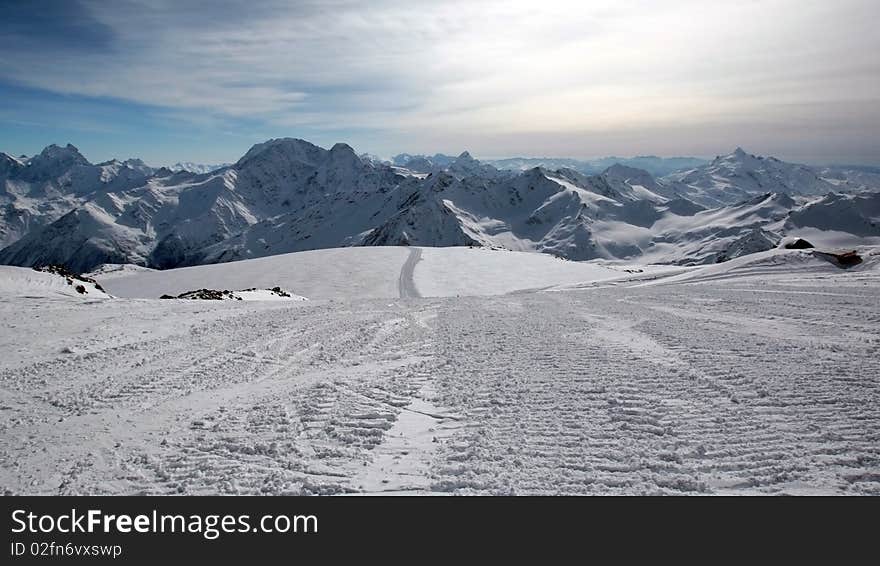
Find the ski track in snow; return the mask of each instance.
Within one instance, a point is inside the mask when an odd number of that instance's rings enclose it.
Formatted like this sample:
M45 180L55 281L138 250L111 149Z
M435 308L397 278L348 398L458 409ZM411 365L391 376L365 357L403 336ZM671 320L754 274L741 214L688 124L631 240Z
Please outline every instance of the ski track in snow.
M9 494L200 494L223 493L262 494L429 493L476 494L666 494L767 493L880 494L880 305L877 281L839 277L796 281L768 280L755 293L756 280L533 293L486 297L338 302L170 305L168 301L104 301L72 306L60 301L0 299L1 328L0 349L17 355L0 359L0 487ZM413 248L400 275L401 298L417 296L411 282L420 249ZM45 348L28 359L13 334L43 336ZM150 318L149 325L126 325L136 318ZM119 322L91 325L83 310L97 320Z
M409 254L401 270L398 283L399 294L400 298L417 298L421 296L416 287L414 281L414 273L416 265L421 260L422 249L414 247L408 250Z

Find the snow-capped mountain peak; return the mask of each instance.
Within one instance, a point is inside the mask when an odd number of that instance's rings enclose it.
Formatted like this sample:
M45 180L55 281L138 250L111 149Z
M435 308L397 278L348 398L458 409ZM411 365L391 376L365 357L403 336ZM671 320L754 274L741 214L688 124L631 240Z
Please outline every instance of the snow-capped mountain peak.
M620 164L615 164L605 170L602 174L605 178L615 179L626 182L638 184L645 186L652 187L656 186L657 182L651 174L644 170Z
M677 193L705 206L721 206L735 203L759 194L783 192L799 195L823 195L834 189L834 185L822 178L817 171L807 166L750 154L738 147L732 154L717 157L711 162L699 167L667 176L662 180Z
M492 166L481 162L473 158L468 151L464 151L447 166L444 170L459 178L473 176L477 177L494 178L499 176L501 172Z
M297 161L313 165L317 163L321 155L327 151L307 141L297 138L277 138L253 145L235 165L239 169L246 167L248 163L252 162L257 159L272 159L277 156L286 161Z
M39 158L43 160L69 161L79 163L89 163L86 159L73 144L68 143L64 147L54 144L52 144L43 149L42 151L35 159Z
M358 168L364 164L363 160L359 157L352 147L344 143L335 143L329 151L329 160L339 167L346 167Z
M74 145L68 144L63 147L53 144L43 149L41 153L29 159L26 164L28 171L28 176L33 179L48 179L59 176L76 166L86 166L90 164Z

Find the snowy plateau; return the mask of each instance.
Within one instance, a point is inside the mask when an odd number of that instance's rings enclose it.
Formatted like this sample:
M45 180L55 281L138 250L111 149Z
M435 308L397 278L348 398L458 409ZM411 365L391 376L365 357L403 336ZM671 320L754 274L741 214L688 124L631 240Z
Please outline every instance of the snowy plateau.
M73 145L48 147L35 157L0 155L0 489L7 494L450 494L454 495L621 494L880 494L880 173L869 168L805 166L736 150L712 160L643 158L610 162L520 158L482 163L469 155L399 156L389 161L358 154L344 143L325 149L295 138L258 143L232 165L153 168L136 159L91 164Z

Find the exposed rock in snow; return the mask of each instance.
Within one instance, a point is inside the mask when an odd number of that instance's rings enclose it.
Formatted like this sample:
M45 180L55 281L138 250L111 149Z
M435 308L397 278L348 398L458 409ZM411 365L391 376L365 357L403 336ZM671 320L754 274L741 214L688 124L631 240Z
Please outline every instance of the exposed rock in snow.
M792 237L784 238L780 243L780 247L787 249L807 249L814 248L813 244L802 238Z
M863 263L863 257L855 250L851 250L838 253L818 251L813 252L815 256L829 261L843 268L849 268Z
M723 253L719 254L715 259L716 263L740 257L746 255L774 249L777 245L779 241L779 237L760 228L756 228L751 231L739 237L729 244Z
M308 300L304 297L293 295L277 286L270 289L259 289L253 288L236 291L208 289L204 288L193 291L188 291L175 296L167 295L161 295L161 299L215 300L288 300L301 301Z

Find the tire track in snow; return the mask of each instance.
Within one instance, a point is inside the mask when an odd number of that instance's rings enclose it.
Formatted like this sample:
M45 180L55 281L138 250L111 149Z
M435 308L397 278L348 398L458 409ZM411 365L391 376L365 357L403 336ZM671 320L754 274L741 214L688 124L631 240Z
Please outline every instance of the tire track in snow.
M189 429L176 433L159 458L153 450L130 462L144 479L133 483L137 492L151 493L334 494L361 490L350 479L372 459L372 450L385 442L386 436L414 396L432 364L422 345L424 330L411 315L400 318L401 311L360 309L356 312L333 313L315 336L322 345L316 364L279 351L278 360L288 367L272 370L257 380L237 387L237 393L224 395L199 415L193 415ZM300 346L295 339L286 352L295 352Z
M635 290L613 289L557 295L510 296L443 303L437 327L440 366L435 378L440 404L463 415L468 424L442 445L436 460L434 490L473 494L680 493L880 493L878 426L880 419L880 385L865 358L875 351L877 307L867 292L859 302L821 295L810 301L796 294L783 301L767 301L765 296L704 286L699 288ZM757 312L771 320L801 321L800 336L767 333L754 318ZM701 320L679 314L695 310L718 314L724 321ZM681 310L646 313L645 305L681 306ZM864 337L841 342L837 336L844 328ZM817 320L834 324L829 327L812 323ZM739 320L724 315L741 312Z
M414 272L416 264L421 260L422 250L419 248L410 248L408 257L401 269L398 284L399 294L400 298L417 298L421 297L414 283Z
M880 387L874 361L880 352L880 310L875 287L849 282L850 297L827 293L847 281L770 282L764 294L716 283L491 297L270 306L216 305L236 316L187 314L179 331L81 354L61 354L0 373L0 485L14 493L215 493L320 494L380 491L549 494L612 493L817 493L880 494ZM40 320L50 312L60 323L79 313L34 307L35 321L10 310L27 332L56 332ZM118 317L163 315L170 307L160 302L122 303ZM400 281L411 281L419 250L412 250ZM95 339L113 334L96 330Z

